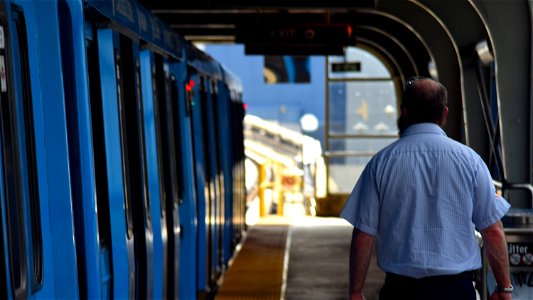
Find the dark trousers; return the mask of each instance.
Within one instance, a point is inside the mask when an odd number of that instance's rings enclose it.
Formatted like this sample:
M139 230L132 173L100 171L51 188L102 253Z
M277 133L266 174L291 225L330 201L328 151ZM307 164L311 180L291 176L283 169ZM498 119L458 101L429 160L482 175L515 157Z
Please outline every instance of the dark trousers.
M418 279L410 277L387 273L384 286L381 288L379 299L384 300L409 299L410 300L476 300L476 294L473 285L473 272L465 272L457 275L432 276Z

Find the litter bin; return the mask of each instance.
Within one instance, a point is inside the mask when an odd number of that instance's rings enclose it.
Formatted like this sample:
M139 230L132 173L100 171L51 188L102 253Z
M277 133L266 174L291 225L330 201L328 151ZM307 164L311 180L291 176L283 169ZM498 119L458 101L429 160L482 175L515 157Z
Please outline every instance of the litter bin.
M511 208L508 212L502 219L508 245L510 272L511 281L514 288L513 295L513 300L529 300L533 299L533 209L525 208ZM487 270L487 291L489 295L494 290L496 283L493 274ZM487 264L486 258L483 264Z

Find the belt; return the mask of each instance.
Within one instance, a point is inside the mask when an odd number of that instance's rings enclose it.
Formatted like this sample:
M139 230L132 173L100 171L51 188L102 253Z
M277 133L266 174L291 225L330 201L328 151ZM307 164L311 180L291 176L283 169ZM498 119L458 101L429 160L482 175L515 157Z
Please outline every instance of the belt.
M408 281L412 281L445 280L466 279L470 280L474 280L475 276L475 275L474 271L465 271L463 272L458 274L442 275L438 275L419 278L416 278L387 272L386 274L388 279L389 278L392 280L404 281L404 282Z

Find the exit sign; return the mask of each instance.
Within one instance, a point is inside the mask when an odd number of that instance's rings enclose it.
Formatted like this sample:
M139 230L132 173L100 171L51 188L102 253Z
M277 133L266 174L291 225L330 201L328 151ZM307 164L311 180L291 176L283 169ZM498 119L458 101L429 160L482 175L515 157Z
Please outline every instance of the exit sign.
M289 24L283 25L277 24L263 25L261 24L256 26L241 27L237 29L236 42L247 44L286 44L311 45L315 44L332 45L348 45L352 40L352 29L350 25L346 24L311 24L307 25L303 24Z

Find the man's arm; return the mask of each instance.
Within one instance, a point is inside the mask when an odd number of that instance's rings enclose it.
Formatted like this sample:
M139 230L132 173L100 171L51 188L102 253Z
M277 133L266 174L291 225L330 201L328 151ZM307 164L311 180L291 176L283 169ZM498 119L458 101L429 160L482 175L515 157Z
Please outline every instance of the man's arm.
M501 287L510 287L511 285L509 269L509 262L507 246L505 235L501 221L499 221L494 224L481 231L483 242L483 246L496 281L497 285ZM493 293L491 299L511 299L511 295L494 295L498 293Z
M365 299L363 293L363 287L368 270L373 249L375 240L374 236L365 233L355 228L353 229L350 253L350 273L349 292L351 300Z

